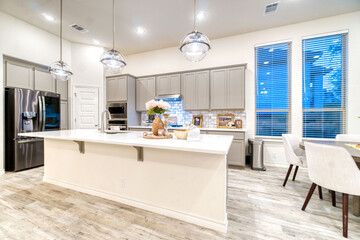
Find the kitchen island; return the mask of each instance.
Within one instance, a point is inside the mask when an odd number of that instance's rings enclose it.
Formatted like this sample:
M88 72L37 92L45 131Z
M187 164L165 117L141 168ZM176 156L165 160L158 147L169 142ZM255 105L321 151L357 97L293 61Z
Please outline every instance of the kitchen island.
M43 181L49 183L109 199L171 217L223 232L227 232L227 215L226 210L227 188L227 155L234 136L210 135L202 135L199 142L191 142L175 139L151 140L142 138L142 132L126 132L115 134L109 134L101 133L95 130L65 130L61 131L29 133L18 134L22 136L44 138L44 176Z

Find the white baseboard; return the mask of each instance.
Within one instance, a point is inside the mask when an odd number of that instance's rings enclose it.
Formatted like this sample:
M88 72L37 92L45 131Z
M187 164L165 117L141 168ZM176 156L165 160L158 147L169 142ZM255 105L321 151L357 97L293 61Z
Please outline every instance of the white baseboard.
M288 168L289 166L289 164L287 163L278 163L264 162L265 168L266 166L273 167Z
M211 229L224 233L228 232L227 231L228 223L227 214L223 222L213 220L187 213L177 211L146 203L136 200L123 197L116 194L102 191L86 187L80 186L54 179L51 179L44 176L43 180L44 182L56 185L74 190L80 192L100 197L118 202L134 207L142 209L173 218Z
M5 170L4 169L0 169L0 175L5 174Z

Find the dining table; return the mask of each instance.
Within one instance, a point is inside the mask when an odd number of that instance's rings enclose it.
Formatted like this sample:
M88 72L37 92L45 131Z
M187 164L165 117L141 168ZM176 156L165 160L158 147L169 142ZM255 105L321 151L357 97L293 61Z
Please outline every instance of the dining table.
M305 150L305 146L304 142L308 142L333 146L341 147L345 149L350 153L358 167L360 170L360 149L358 148L352 147L359 143L341 141L331 140L306 140L302 142L300 142L299 146L300 148ZM356 216L360 216L360 196L355 196L354 194L353 199L353 214Z

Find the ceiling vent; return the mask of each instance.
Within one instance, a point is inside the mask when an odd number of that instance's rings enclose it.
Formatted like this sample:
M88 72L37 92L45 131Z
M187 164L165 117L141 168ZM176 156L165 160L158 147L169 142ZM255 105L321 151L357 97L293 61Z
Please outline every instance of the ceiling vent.
M276 2L266 5L265 10L265 15L272 14L276 12L279 4L281 2L277 1L279 2Z
M68 26L82 33L86 33L90 31L77 24L72 24Z

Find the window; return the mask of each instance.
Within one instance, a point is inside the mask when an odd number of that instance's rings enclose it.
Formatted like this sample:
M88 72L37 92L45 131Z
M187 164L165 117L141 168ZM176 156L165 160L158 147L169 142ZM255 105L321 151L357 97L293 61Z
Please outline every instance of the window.
M280 43L282 44L277 44L258 47L255 49L256 55L256 135L261 136L281 136L281 135L289 132L290 112L290 75L289 71L290 67L290 57L291 47L290 43Z
M339 34L335 35L307 39L303 40L303 85L302 89L303 93L303 137L314 138L335 138L337 134L345 132L346 96L346 52L347 34Z

